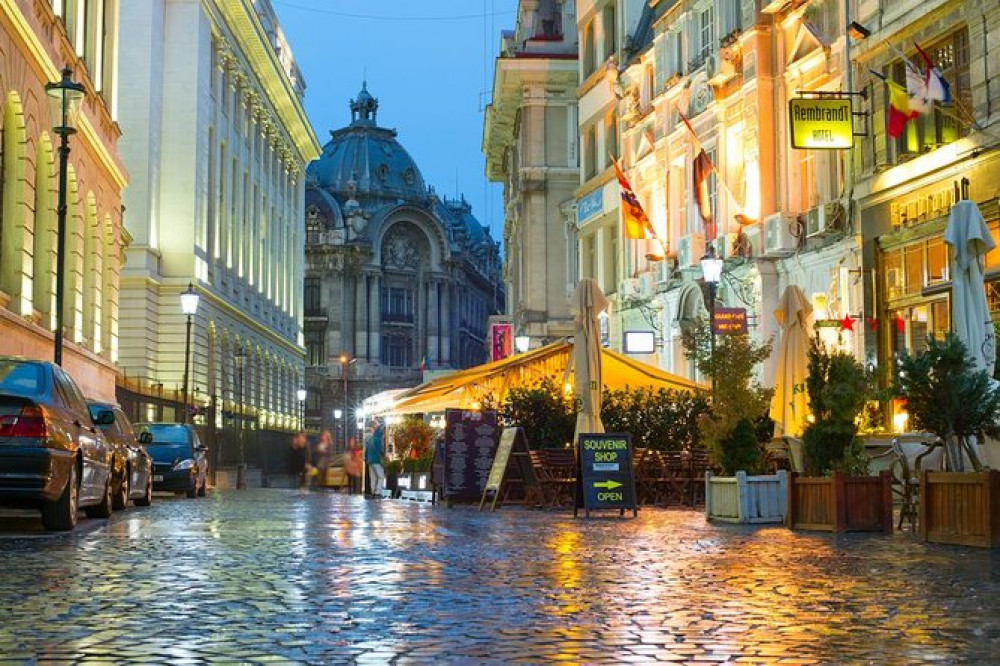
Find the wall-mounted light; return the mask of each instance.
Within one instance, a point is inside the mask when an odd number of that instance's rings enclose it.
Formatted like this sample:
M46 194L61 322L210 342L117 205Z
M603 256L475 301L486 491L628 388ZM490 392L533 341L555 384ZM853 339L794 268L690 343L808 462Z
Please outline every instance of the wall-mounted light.
M855 40L858 41L862 40L871 35L871 31L864 26L854 20L848 27L847 32L850 37Z
M514 341L515 345L515 349L520 353L524 353L528 351L530 344L530 337L526 335L520 335L515 337Z

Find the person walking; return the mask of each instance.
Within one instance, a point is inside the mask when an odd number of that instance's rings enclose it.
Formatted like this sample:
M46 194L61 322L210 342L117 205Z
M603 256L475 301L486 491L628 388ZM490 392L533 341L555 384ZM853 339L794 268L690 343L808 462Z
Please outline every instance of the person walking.
M313 463L317 470L316 483L317 487L322 487L326 485L330 458L329 458L332 447L332 438L331 434L328 430L324 430L320 435L315 448Z
M385 474L382 463L385 453L385 427L379 420L375 420L372 425L372 433L365 443L364 458L369 470L370 489L371 497L380 499L385 480Z
M347 450L343 455L343 464L345 472L348 478L348 494L361 494L361 480L364 466L362 449L352 437L349 442Z
M289 465L290 471L294 479L296 479L300 490L308 489L310 464L310 452L305 431L299 431L293 438L289 454Z

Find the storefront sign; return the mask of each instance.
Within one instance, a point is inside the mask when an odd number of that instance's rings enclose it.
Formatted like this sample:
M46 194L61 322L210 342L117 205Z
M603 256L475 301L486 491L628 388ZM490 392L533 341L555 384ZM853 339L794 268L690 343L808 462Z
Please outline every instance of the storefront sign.
M587 220L603 212L603 187L598 187L595 191L577 200L577 223L582 224Z
M623 334L623 347L626 354L651 354L655 353L656 339L653 331L625 331Z
M846 98L794 98L789 101L790 127L793 149L849 149L854 145L853 116L851 100Z
M714 312L713 323L713 333L717 335L722 335L748 332L747 319L747 313L745 308L716 308Z
M579 436L577 457L579 462L577 508L584 508L588 517L591 509L618 509L622 516L627 508L637 515L637 510L631 439L631 435L627 433L606 433L602 434L583 434Z

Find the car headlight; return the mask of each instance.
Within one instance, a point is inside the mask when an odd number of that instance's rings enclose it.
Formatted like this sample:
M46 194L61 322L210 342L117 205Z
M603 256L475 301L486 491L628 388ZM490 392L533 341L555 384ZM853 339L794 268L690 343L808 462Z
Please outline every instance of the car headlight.
M175 464L173 468L174 471L182 471L191 469L195 467L195 462L190 459L186 459Z

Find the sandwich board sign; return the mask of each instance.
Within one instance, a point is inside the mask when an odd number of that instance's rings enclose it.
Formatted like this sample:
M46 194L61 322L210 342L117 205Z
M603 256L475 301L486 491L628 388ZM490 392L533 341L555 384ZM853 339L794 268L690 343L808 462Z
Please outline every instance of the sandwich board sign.
M630 433L584 433L579 436L577 447L578 470L577 499L574 515L582 508L588 518L591 510L618 509L621 516L629 508L636 517L638 511L635 484L631 438Z

